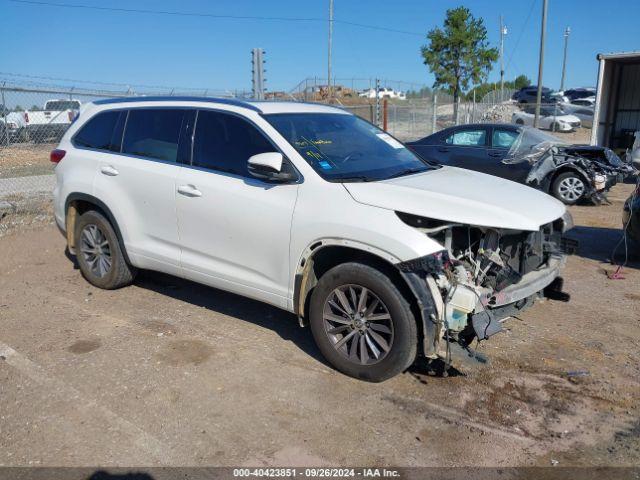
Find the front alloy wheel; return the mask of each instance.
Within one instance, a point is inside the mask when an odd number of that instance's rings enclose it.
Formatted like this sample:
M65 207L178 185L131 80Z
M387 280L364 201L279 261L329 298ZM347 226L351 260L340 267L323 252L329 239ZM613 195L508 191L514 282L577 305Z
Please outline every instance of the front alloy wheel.
M554 185L554 190L555 196L565 204L572 205L578 202L585 194L586 190L586 186L583 180L574 173L564 173L557 178Z
M324 329L334 349L352 362L356 362L362 365L371 365L383 360L389 352L393 344L393 323L388 309L378 296L361 285L350 284L341 286L333 290L326 300L323 311Z
M335 266L323 274L312 291L309 306L309 322L314 339L323 356L338 370L353 377L374 382L383 381L406 370L416 358L418 338L416 320L409 302L411 298L399 290L399 282L377 268L357 262L349 262Z

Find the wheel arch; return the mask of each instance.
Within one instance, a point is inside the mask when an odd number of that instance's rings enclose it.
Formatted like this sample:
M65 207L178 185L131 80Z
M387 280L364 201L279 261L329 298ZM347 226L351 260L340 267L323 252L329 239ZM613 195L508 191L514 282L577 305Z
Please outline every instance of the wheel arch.
M564 173L575 173L585 181L585 185L588 191L591 187L591 182L587 173L587 172L575 165L568 164L570 165L564 165L553 171L548 177L548 187L550 191L558 176Z
M359 243L340 240L322 240L314 243L306 249L298 264L294 284L293 307L301 326L306 326L308 322L311 295L318 281L327 271L336 266L344 263L353 262L361 263L376 269L388 276L392 282L410 304L413 311L416 322L420 322L421 316L418 306L417 299L407 281L395 265L399 260L387 253Z
M105 216L110 223L114 230L120 247L127 263L131 264L124 243L120 228L115 217L107 205L99 199L89 194L77 192L75 192L68 195L65 201L65 227L68 246L70 253L75 253L75 243L74 234L76 221L80 215L89 210L96 210Z

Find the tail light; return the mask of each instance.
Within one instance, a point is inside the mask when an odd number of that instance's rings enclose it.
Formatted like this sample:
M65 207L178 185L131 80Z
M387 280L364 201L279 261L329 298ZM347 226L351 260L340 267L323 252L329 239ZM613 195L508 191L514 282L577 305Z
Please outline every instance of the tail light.
M66 150L57 149L55 149L51 151L50 156L50 161L55 164L57 164L63 159L66 154Z
M28 124L29 120L29 116L27 112L24 112L24 118L25 122L27 122Z

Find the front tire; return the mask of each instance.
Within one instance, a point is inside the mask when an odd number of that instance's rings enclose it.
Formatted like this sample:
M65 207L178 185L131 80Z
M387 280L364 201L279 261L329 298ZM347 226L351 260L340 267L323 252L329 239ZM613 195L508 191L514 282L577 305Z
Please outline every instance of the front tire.
M576 173L572 172L565 172L558 176L553 183L552 188L552 192L553 196L562 202L567 205L574 205L584 197L586 193L586 185L584 179Z
M102 214L96 211L91 210L82 214L76 223L74 237L76 254L81 273L87 281L98 288L107 289L117 289L132 283L135 276L136 270L127 263L112 225Z
M402 372L414 362L417 350L417 325L409 303L388 277L374 268L358 263L345 263L331 269L322 276L312 294L310 306L310 325L316 344L326 359L339 371L353 377L372 382L381 382Z

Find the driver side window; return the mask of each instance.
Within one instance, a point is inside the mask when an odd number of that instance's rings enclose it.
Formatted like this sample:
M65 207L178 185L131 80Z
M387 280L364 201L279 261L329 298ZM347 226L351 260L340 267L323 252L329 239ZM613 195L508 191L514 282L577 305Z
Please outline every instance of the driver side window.
M515 141L519 134L517 131L497 128L496 128L494 128L492 136L492 148L500 148L509 149Z
M238 116L217 111L199 110L198 115L193 146L193 154L192 165L218 171L249 177L248 166L248 159L255 154L277 151L276 149L255 126Z

